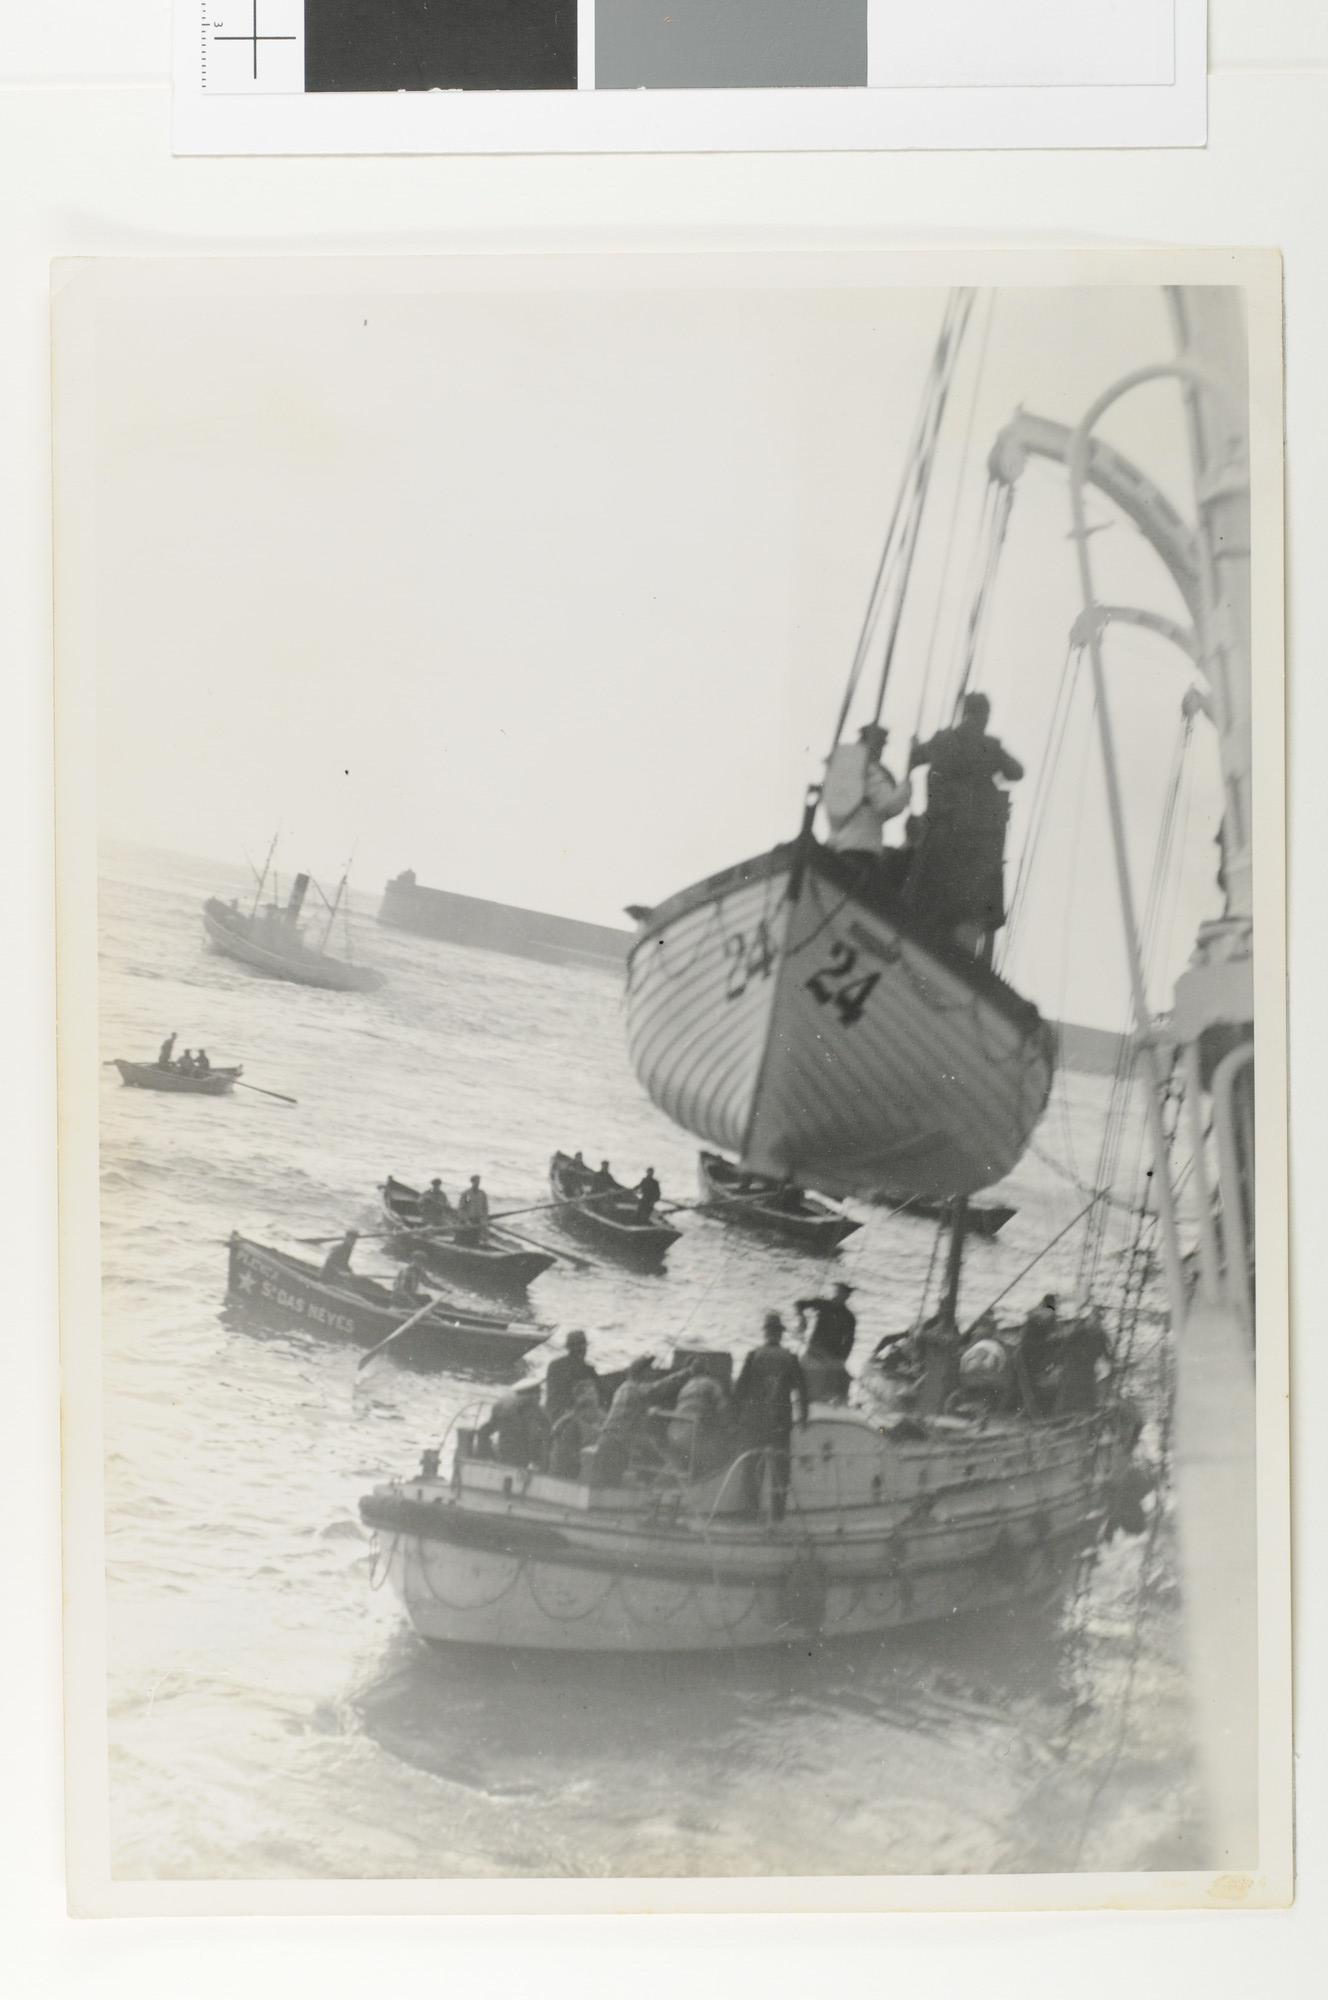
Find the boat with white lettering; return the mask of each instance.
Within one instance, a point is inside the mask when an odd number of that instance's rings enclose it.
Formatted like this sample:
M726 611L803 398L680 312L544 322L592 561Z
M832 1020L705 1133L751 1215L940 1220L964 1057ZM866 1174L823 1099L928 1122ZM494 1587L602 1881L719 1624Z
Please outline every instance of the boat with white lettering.
M226 1301L233 1311L273 1326L300 1329L362 1348L377 1346L410 1318L414 1306L395 1302L389 1288L355 1273L326 1279L318 1266L235 1233L229 1239ZM526 1353L546 1340L546 1329L536 1324L475 1312L439 1297L433 1311L388 1350L399 1365L426 1370L461 1369L505 1374L518 1366Z

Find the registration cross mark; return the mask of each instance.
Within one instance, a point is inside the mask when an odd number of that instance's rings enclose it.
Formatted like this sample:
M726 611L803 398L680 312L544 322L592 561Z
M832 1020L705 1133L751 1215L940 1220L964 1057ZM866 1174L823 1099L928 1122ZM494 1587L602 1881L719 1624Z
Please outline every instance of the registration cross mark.
M276 35L264 35L259 32L257 0L252 0L252 24L250 34L227 34L214 32L214 40L252 43L252 74L255 81L258 77L259 44L265 42L290 42L298 39L294 34Z

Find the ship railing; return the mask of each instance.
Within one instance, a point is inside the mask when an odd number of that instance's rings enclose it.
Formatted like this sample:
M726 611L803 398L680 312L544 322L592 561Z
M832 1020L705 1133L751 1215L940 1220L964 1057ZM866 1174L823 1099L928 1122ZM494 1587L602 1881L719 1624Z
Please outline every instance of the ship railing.
M438 1456L441 1463L454 1432L458 1433L456 1450L454 1451L451 1472L454 1483L459 1476L460 1461L472 1455L468 1444L488 1405L484 1399L476 1398L458 1408L447 1424L438 1447Z

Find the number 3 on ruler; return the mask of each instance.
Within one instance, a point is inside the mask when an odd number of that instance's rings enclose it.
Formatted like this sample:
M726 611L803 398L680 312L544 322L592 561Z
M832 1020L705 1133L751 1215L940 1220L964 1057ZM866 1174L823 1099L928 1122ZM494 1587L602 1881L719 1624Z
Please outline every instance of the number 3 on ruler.
M857 965L857 952L841 940L831 946L828 964L817 970L804 984L820 1005L833 1005L845 1027L852 1026L860 1019L869 996L879 982L880 974L875 972L855 980L851 977Z

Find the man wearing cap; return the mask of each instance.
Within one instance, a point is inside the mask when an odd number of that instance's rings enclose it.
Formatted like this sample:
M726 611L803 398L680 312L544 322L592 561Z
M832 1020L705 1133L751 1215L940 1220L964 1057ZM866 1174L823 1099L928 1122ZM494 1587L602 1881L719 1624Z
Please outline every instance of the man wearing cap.
M800 1423L807 1423L809 1402L807 1381L798 1358L782 1347L784 1324L778 1312L765 1315L762 1346L747 1353L735 1387L732 1406L738 1421L740 1452L748 1454L744 1468L747 1507L752 1513L758 1511L763 1477L769 1480L771 1518L777 1522L783 1520L790 1477L791 1437L796 1406Z
M484 1243L489 1215L488 1198L482 1187L480 1174L472 1174L467 1188L460 1197L457 1210L458 1219L463 1228L457 1239L471 1245Z
M567 1334L564 1353L549 1364L544 1383L544 1409L549 1422L554 1425L570 1408L581 1387L588 1384L599 1394L599 1379L596 1371L587 1359L587 1337L583 1330L576 1329Z
M822 804L830 827L829 846L834 853L880 856L883 850L885 822L908 809L911 799L911 784L907 777L899 784L880 761L889 732L878 722L870 722L860 730L857 742L837 744L829 759L822 791Z
M330 1250L322 1265L321 1274L324 1279L338 1280L348 1277L351 1273L351 1258L358 1239L358 1231L352 1228L346 1231L343 1239Z
M662 1195L661 1185L655 1175L653 1166L648 1166L643 1177L634 1190L638 1197L637 1222L643 1224L649 1223L653 1217L655 1209Z
M807 1344L806 1356L808 1381L817 1401L844 1401L851 1383L846 1364L856 1342L856 1317L847 1302L854 1289L849 1283L841 1281L835 1284L832 1297L801 1299L796 1302L800 1327L804 1327L808 1312L814 1315L813 1328Z
M448 1197L443 1189L441 1179L436 1177L431 1180L428 1189L421 1200L420 1207L421 1220L427 1226L437 1226L443 1223L449 1212L451 1206Z

